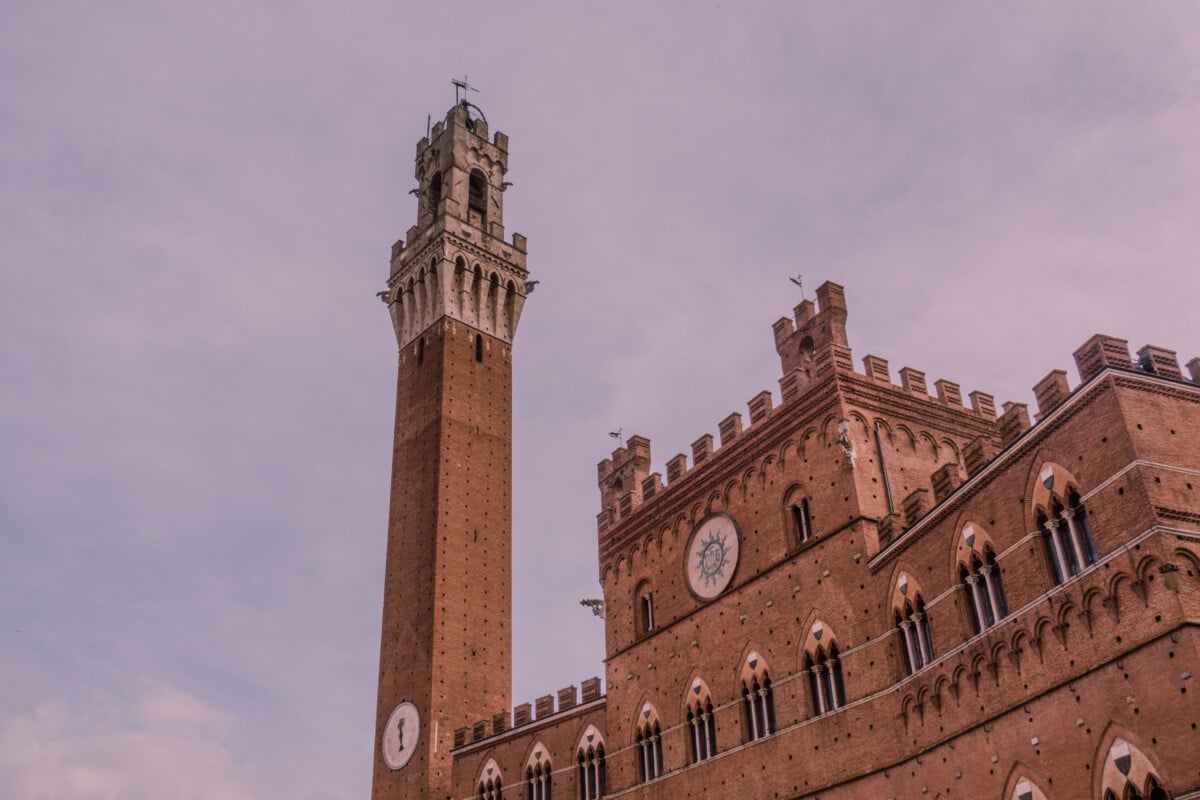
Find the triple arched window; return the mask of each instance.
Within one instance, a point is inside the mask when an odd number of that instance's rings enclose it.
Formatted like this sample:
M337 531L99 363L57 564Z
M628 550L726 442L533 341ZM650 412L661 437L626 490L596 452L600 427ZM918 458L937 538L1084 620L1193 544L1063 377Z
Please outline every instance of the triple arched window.
M911 675L922 669L934 660L934 654L931 631L923 597L918 592L912 600L905 600L902 606L895 609L895 620L903 640L903 653L908 671Z
M552 766L546 748L539 742L533 747L533 752L526 766L527 800L552 800Z
M804 669L807 674L814 710L818 716L836 710L845 704L845 691L839 652L836 642L822 623L816 622L813 627L810 638L810 644L806 649Z
M695 678L688 696L688 709L686 718L689 735L689 747L692 763L702 761L716 754L716 741L714 711L711 694L706 684L699 678Z
M494 760L489 760L479 778L477 800L503 800L502 791L502 777L499 769Z
M965 587L976 633L980 633L996 624L1007 615L1008 611L1001 573L998 567L993 550L989 546L984 548L983 554L972 552L966 563L960 562L960 580Z
M636 744L639 761L639 774L643 782L652 780L663 775L663 753L662 748L661 725L657 713L650 704L646 703L643 708L641 716L639 720Z
M1087 511L1077 491L1071 488L1063 499L1052 493L1047 506L1040 506L1037 511L1037 523L1051 563L1056 583L1062 583L1097 561L1097 551Z
M597 800L605 795L606 789L606 767L604 741L594 726L589 725L579 745L577 753L579 800Z
M757 652L751 652L743 668L741 678L743 711L748 741L754 741L774 733L776 729L776 717L772 684L765 662Z

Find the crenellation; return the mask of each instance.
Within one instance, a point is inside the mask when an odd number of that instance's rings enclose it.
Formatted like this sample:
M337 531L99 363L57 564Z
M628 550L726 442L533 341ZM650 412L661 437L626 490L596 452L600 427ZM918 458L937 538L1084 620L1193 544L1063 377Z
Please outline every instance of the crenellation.
M472 741L479 741L489 736L489 720L476 720L472 726Z
M500 711L493 715L491 722L493 734L500 734L509 730L511 721L510 712L506 711Z
M1031 423L1027 404L1009 401L1003 404L1004 413L999 417L998 424L1002 444L1006 446L1012 443L1031 427Z
M628 515L642 500L641 494L643 482L648 475L651 458L650 439L635 435L630 437L625 445L614 450L609 458L601 460L597 466L597 479L601 494L601 511L598 517L598 531L607 530L613 522Z
M714 439L711 434L706 433L692 443L693 465L698 466L707 460L713 454L713 443Z
M679 453L666 462L668 486L673 484L680 479L685 476L688 471L688 466L687 455L683 453Z
M944 405L959 409L963 409L963 398L960 385L945 379L938 379L934 384L936 392L937 400Z
M1101 334L1095 334L1073 353L1081 382L1085 383L1104 369L1110 366L1125 369L1131 368L1132 364L1127 340Z
M558 690L557 696L558 702L558 710L561 712L575 707L578 703L578 690L576 685L572 685Z
M530 702L525 702L514 707L513 712L513 728L528 724L532 721L532 708Z
M878 356L872 355L868 355L863 358L864 373L867 377L881 384L891 385L890 375L888 361Z
M1145 372L1167 378L1176 379L1182 379L1182 374L1178 362L1177 353L1171 350L1151 345L1146 345L1137 351L1138 358L1137 362L1138 368Z
M743 427L742 414L735 412L729 415L720 422L718 427L721 443L720 447L724 447L730 443L742 433Z
M642 496L643 502L649 501L662 491L663 487L662 473L656 472L642 480Z
M1063 402L1070 394L1066 370L1056 369L1049 373L1032 388L1038 407L1037 419L1040 420L1051 411Z
M813 301L805 299L793 309L793 312L796 328L802 327L815 317L816 313L816 309Z
M595 676L581 682L582 703L586 704L601 699L601 679Z
M748 403L748 408L751 426L755 425L769 416L773 409L772 393L768 390L763 390L752 398Z
M941 503L961 485L962 480L957 463L952 462L944 465L934 472L931 477L931 484L933 488L935 503Z
M914 490L907 495L902 502L902 507L904 519L904 525L906 529L912 526L932 508L929 497L929 490L922 487Z
M903 367L899 372L901 380L901 387L906 392L927 399L929 396L925 373L910 367Z
M997 419L997 415L994 398L991 394L976 390L968 394L971 404L971 408L981 418L993 421Z
M555 711L554 707L555 699L553 694L546 694L535 699L535 709L536 719L540 720L553 715Z
M963 461L969 477L979 472L996 454L996 449L992 441L985 437L978 437L966 445L963 451Z
M1192 382L1200 384L1200 357L1195 357L1188 361L1186 365Z

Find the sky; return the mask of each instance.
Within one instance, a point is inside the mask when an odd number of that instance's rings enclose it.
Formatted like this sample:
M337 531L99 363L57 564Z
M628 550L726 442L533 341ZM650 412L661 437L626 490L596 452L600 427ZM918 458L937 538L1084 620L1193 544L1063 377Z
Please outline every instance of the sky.
M0 6L0 698L0 793L9 800L348 799L368 796L371 777L397 344L380 301L391 246L415 221L414 145L455 101L451 77L467 75L492 129L510 135L506 230L528 235L530 276L541 282L525 307L514 349L514 703L603 674L603 624L577 602L597 594L595 465L617 445L609 431L650 436L656 469L779 381L770 325L802 299L788 276L802 273L808 293L826 279L846 286L855 363L871 353L961 385L1032 405L1031 386L1056 367L1078 380L1070 354L1095 332L1178 350L1181 364L1200 354L1200 268L1200 6L1184 2L769 3L765 2L239 2L167 3L8 0Z

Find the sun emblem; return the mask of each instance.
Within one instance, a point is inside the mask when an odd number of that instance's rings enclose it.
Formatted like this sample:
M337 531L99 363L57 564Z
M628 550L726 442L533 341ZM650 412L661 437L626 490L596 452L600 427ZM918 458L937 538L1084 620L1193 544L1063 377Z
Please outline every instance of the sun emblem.
M734 522L728 515L716 515L703 524L693 535L684 564L692 591L702 599L711 599L726 589L732 579L738 563L739 545L739 535Z
M703 542L697 560L699 575L706 585L716 584L724 575L724 570L729 561L725 535L713 531Z

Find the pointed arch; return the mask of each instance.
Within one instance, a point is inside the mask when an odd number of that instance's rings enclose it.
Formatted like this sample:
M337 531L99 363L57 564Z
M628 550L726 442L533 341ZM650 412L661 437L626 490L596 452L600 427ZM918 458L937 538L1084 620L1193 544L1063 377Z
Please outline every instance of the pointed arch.
M1164 778L1164 773L1151 752L1146 749L1142 740L1132 732L1115 722L1110 722L1100 739L1093 766L1093 778L1097 783L1095 796L1106 797L1111 792L1112 796L1121 800L1130 796L1132 790L1146 799L1155 788L1161 790L1167 783Z
M1047 796L1041 781L1030 769L1020 762L1015 762L1010 769L1001 798L1001 800L1047 800Z
M657 710L649 700L644 700L635 721L635 733L634 737L639 763L639 774L642 782L650 781L662 776L663 770L662 725Z
M1008 615L1007 599L1000 568L996 560L996 552L990 535L982 524L967 520L962 525L955 539L955 582L965 592L975 634L981 633L997 624Z
M597 800L606 794L606 751L603 735L594 724L588 723L577 740L576 751L576 759L581 800Z
M499 767L493 758L489 757L484 763L477 774L476 784L478 800L502 800L503 778Z
M707 683L697 675L692 678L684 697L684 717L686 721L689 756L691 763L697 763L716 755L717 749L714 707L711 691Z

